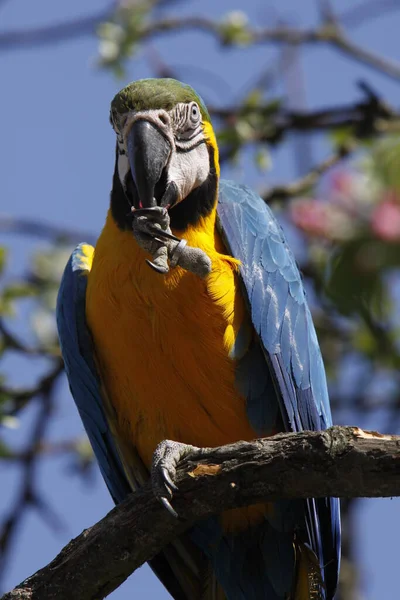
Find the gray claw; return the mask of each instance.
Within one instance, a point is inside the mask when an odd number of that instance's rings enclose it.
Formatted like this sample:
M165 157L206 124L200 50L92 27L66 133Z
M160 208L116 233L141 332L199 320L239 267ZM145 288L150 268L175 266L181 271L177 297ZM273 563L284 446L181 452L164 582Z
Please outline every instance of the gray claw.
M168 488L175 492L179 491L178 487L175 484L171 478L169 474L167 469L164 467L162 467L161 470L162 475L164 479L167 484ZM172 497L172 492L171 495Z
M162 503L164 507L174 518L178 518L178 514L173 508L170 503L168 499L164 497L160 497L159 499L161 503Z
M190 453L197 452L201 452L201 450L192 446L169 440L163 440L157 447L154 452L151 473L154 494L173 517L178 517L178 515L171 505L170 501L173 497L173 493L179 491L173 480L176 473L176 468L180 460L184 458Z
M147 226L148 231L152 234L156 236L162 237L175 241L180 242L180 238L177 237L171 233L162 229L151 223L148 223Z
M146 262L152 269L161 274L165 274L169 272L169 270L168 266L160 266L156 264L148 259L146 259Z

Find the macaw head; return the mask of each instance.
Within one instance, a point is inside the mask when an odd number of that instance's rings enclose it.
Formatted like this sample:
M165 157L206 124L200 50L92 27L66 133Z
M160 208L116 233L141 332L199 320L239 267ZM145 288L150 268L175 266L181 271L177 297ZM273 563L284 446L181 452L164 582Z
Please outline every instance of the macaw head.
M209 114L202 100L191 87L173 79L145 79L131 83L120 91L112 101L110 119L117 137L116 164L113 187L122 191L131 206L135 208L149 208L157 205L165 207L170 211L171 225L176 228L183 229L211 211L216 202L219 171L218 150ZM114 207L114 215L119 225L124 227L119 209Z

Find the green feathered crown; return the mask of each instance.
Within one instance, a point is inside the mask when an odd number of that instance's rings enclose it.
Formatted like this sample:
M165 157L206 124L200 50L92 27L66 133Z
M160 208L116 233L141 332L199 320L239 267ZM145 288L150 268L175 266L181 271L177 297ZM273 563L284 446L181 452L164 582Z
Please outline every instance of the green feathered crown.
M206 107L200 96L188 85L171 78L150 78L136 81L129 84L116 94L111 104L111 112L113 116L119 117L128 112L134 110L136 111L154 109L163 109L169 111L178 103L187 103L195 101L199 105L203 120L204 121L210 122L210 117Z

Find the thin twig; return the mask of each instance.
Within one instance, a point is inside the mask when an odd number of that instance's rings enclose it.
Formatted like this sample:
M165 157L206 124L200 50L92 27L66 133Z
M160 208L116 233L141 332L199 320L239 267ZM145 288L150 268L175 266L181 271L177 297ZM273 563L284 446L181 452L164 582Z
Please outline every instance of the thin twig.
M13 403L12 409L5 413L9 416L14 416L22 409L23 409L30 400L35 397L47 393L47 390L52 388L55 382L63 371L63 362L61 358L59 358L54 361L54 365L51 371L38 380L37 384L29 388L14 388L3 385L0 386L0 393L4 396L12 399Z
M300 29L284 26L273 28L259 29L246 27L246 33L248 40L248 45L269 44L328 44L344 53L347 57L365 65L396 80L400 80L400 64L377 54L352 42L336 24L326 23L319 28L313 29ZM51 26L27 30L6 31L0 34L0 50L4 51L18 48L39 46L66 41L89 34L94 33L96 26L112 17L112 10L108 8L99 13L64 23L59 23ZM218 22L202 17L163 18L143 27L138 33L142 41L162 34L185 30L196 30L211 34L219 40L221 44L235 46L225 38L224 29Z
M378 55L352 42L343 31L335 24L330 23L314 29L303 29L284 26L273 28L259 29L246 27L248 45L271 44L283 44L303 45L327 44L339 50L350 58L367 66L396 80L400 80L400 63ZM184 17L180 18L168 18L156 21L143 28L141 35L142 40L151 38L161 34L175 32L179 30L198 30L212 35L225 45L234 45L224 38L224 28L213 20L201 17Z
M0 316L0 333L2 340L2 344L8 349L16 351L26 355L33 356L43 356L51 358L54 357L54 353L51 353L48 349L37 346L38 347L28 346L26 345L11 332L6 325L3 318Z
M313 168L312 170L303 177L286 185L276 186L265 192L262 196L266 203L278 200L282 201L294 197L299 196L310 190L319 180L322 175L345 158L351 150L343 148L340 151L333 154Z
M3 576L7 567L11 549L21 520L25 516L25 508L37 506L43 514L44 503L37 492L35 479L37 463L39 458L36 448L42 443L50 421L53 403L53 390L59 375L62 370L62 363L58 360L58 365L54 371L40 382L41 387L35 395L40 395L40 408L35 418L31 434L27 446L24 459L21 463L22 467L21 484L19 492L8 516L2 524L0 539L0 580Z
M400 9L400 4L398 0L371 0L367 2L362 2L355 6L348 9L340 14L339 19L341 24L347 27L352 27L359 26L366 21L377 17L384 16L391 11L396 11Z
M93 233L70 229L51 224L41 222L30 219L16 218L6 215L0 215L0 233L7 234L18 234L48 240L52 242L61 242L75 244L84 241L94 244L96 239Z
M57 23L47 26L30 29L11 30L0 33L0 52L8 51L17 49L38 47L73 40L87 35L94 34L97 26L103 22L111 18L113 14L113 6L109 6L101 11L87 16Z

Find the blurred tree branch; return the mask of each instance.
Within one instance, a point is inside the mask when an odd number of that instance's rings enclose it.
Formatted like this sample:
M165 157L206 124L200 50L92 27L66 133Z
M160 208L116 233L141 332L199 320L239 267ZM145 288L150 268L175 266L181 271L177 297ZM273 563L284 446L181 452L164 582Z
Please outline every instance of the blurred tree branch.
M226 21L217 22L203 17L180 17L155 20L138 27L136 35L142 42L162 34L185 30L198 30L212 35L224 46L271 44L304 45L325 44L342 53L348 57L396 80L400 80L400 63L374 53L354 43L346 34L340 23L340 18L324 18L320 27L312 29L303 29L277 25L272 28L252 28L245 21L240 25ZM89 16L34 29L7 31L0 33L0 51L12 50L18 48L39 46L61 42L94 33L99 25L104 22L112 21L115 15L122 11L128 12L133 15L135 11L151 10L158 2L138 2L121 7L119 2L113 3L105 9ZM345 20L354 19L354 15L347 13Z
M70 542L52 562L5 595L1 600L84 600L104 598L121 584L135 569L154 556L166 545L200 519L230 508L272 501L284 497L299 498L331 496L354 497L400 496L400 482L397 463L400 458L400 437L386 436L349 427L334 427L324 432L309 432L282 434L250 442L241 442L214 449L201 449L201 455L188 456L177 469L177 481L180 491L174 499L174 506L181 518L173 519L155 498L149 484L115 508L101 521Z
M347 9L339 15L339 20L345 27L352 27L359 26L366 21L386 14L389 12L400 10L400 5L397 0L367 0L360 3L353 7Z
M286 185L275 186L261 194L266 203L270 203L276 201L282 201L304 194L316 185L322 175L345 158L351 152L350 148L343 146L338 149L338 151L327 158L313 168L303 177Z
M32 29L26 29L3 31L0 34L0 51L2 52L25 48L30 48L63 42L73 40L91 34L95 34L96 27L106 20L112 17L115 8L113 2L108 8L92 14L85 17L81 17L67 21L63 20L62 22Z
M15 234L33 237L50 241L54 243L63 243L76 244L84 239L88 243L95 244L96 238L93 232L81 231L74 229L69 229L40 221L22 218L18 218L0 214L0 233L7 234Z
M277 26L273 28L257 29L251 27L244 23L239 37L236 31L233 36L229 35L229 26L201 17L185 17L181 18L168 18L155 21L144 27L141 32L142 40L150 39L160 34L175 32L181 30L198 30L214 36L224 46L235 46L235 34L238 38L240 45L256 45L275 44L306 45L325 44L342 53L351 59L367 66L396 80L400 80L400 63L374 53L369 50L358 45L351 40L337 23L326 23L316 29L303 29L284 26Z
M63 361L59 358L55 364L54 370L40 380L39 384L33 389L21 394L21 398L15 399L17 404L15 410L20 409L22 404L33 398L37 398L39 402L39 410L34 418L34 422L24 455L19 462L23 472L19 493L3 523L0 538L0 577L4 572L8 564L10 550L20 523L27 507L32 507L41 512L44 518L54 520L52 511L37 492L35 478L39 457L37 450L43 440L50 422L54 401L54 388L63 368Z

